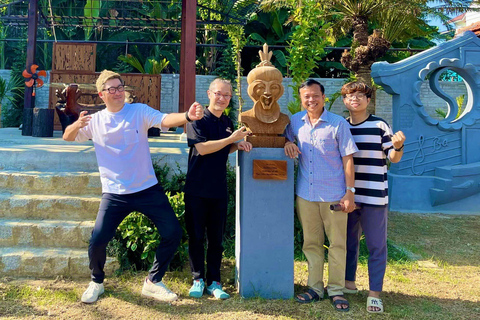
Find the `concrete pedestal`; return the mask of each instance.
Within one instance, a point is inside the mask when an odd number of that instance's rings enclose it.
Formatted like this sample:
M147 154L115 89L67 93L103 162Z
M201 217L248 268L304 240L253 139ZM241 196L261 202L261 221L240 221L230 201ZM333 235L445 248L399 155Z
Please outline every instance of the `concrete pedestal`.
M294 161L285 156L283 148L254 148L250 153L238 151L237 162L236 215L236 282L239 293L243 297L260 297L268 299L289 299L293 297L294 291ZM287 180L267 180L253 179L253 160L281 160L287 162Z

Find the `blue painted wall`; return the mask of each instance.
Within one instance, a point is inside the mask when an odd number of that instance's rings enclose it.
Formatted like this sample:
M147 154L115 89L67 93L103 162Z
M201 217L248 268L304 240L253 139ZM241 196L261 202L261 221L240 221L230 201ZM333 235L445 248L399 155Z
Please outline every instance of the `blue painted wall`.
M396 63L390 64L383 62L375 63L372 67L372 76L377 84L381 85L393 97L393 131L404 131L407 139L403 158L399 163L391 165L389 177L390 210L407 212L480 213L478 206L480 198L480 40L471 32L467 32L460 37ZM463 78L467 89L467 105L458 118L458 108L455 98L443 91L439 83L440 74L449 69L455 71ZM425 80L429 80L429 86L435 94L448 104L449 110L446 118L442 120L432 118L426 111L421 99L420 87Z

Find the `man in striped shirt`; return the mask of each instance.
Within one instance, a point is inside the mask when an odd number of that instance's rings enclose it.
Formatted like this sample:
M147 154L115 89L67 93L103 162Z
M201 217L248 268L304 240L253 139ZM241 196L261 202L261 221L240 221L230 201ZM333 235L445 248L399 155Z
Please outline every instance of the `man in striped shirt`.
M344 103L350 114L348 121L352 135L359 150L353 155L355 168L355 203L360 207L349 214L347 229L347 257L344 293L356 293L355 277L357 266L360 235L364 232L369 255L368 263L369 279L369 295L367 299L367 311L371 313L383 313L383 303L380 298L387 261L387 225L388 203L387 157L392 162L397 163L402 158L405 137L401 130L394 134L388 124L382 119L368 113L367 109L373 90L362 82L350 82L342 87L341 92Z

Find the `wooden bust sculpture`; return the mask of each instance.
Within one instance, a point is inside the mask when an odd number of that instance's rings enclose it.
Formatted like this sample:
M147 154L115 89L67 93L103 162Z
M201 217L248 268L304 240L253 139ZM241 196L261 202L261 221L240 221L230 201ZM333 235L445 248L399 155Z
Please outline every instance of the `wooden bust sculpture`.
M281 72L271 64L270 59L273 53L268 51L268 47L265 43L263 47L263 52L259 51L261 62L254 69L250 71L247 77L248 89L248 94L254 103L253 108L240 114L239 121L245 125L252 134L251 136L247 136L246 140L252 143L253 147L278 148L283 148L285 143L285 138L281 136L289 122L289 116L280 112L280 107L277 101L282 96L284 89L282 83L283 77Z

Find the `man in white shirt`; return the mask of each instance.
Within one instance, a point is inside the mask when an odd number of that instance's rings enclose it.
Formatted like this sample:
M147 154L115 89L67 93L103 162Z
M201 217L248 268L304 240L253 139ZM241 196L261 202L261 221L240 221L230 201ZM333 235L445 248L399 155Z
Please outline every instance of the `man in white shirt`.
M82 142L91 139L94 143L102 186L102 198L88 249L92 281L82 296L82 303L94 303L104 291L104 267L106 259L106 246L113 237L118 226L131 211L140 211L153 221L162 239L157 249L155 261L143 285L142 294L162 301L174 301L179 297L167 288L161 281L180 242L182 234L180 225L154 173L148 142L148 129L153 126L165 130L170 127L180 126L189 121L198 120L203 117L203 107L195 101L186 113L164 114L144 104L133 104L125 103L125 86L120 74L104 69L97 80L96 85L100 98L106 103L106 109L89 116L86 111L81 112L78 120L66 128L63 136L64 140Z

